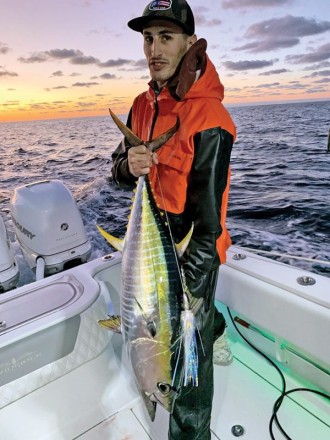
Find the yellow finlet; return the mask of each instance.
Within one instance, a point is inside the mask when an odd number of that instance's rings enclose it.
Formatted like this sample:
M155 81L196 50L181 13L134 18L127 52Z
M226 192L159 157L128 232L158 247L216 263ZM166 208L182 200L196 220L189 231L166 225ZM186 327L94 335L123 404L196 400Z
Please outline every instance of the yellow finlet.
M187 234L180 243L176 244L176 248L179 258L181 258L187 248L189 243L192 236L193 231L194 227L194 225L193 223L188 233Z
M112 246L118 251L122 253L124 245L124 239L120 239L113 236L108 233L100 227L97 224L96 226L97 228L101 234L110 244Z

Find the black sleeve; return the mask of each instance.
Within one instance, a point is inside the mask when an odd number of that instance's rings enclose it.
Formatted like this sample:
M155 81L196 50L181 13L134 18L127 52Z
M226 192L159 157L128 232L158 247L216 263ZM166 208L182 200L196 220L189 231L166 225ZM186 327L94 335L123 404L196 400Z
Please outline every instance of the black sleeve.
M112 166L111 171L112 177L116 184L122 187L134 187L136 183L137 178L129 172L128 161L128 150L130 146L128 143L126 138L123 139L115 150L112 155ZM132 108L129 113L126 125L130 129L132 125L131 121L132 115Z
M194 297L201 297L205 295L209 273L219 267L220 261L215 243L223 231L220 224L222 196L226 188L230 158L233 142L233 135L218 127L198 133L194 138L195 154L187 190L187 203L185 211L185 222L189 223L194 222L194 231L185 256L184 268L186 275L188 288Z

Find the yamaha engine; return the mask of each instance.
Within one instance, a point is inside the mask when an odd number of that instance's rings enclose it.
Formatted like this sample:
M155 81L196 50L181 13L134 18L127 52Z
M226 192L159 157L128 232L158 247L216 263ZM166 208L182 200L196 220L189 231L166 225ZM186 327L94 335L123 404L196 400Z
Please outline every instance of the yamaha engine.
M16 188L10 202L11 214L17 239L21 246L24 256L32 270L36 270L36 280L42 278L46 275L50 275L86 262L91 254L91 246L87 238L80 212L70 192L60 180L47 180L29 184Z

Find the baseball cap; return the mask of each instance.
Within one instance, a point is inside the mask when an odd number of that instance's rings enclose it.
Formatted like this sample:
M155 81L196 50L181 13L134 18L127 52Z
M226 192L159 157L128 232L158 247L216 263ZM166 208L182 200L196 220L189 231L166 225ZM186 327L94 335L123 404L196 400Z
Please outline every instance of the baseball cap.
M141 33L148 23L153 20L158 19L171 21L181 27L185 33L191 36L195 33L195 25L193 13L188 3L184 0L154 0L149 3L144 10L142 16L131 20L128 22L128 26L133 30Z

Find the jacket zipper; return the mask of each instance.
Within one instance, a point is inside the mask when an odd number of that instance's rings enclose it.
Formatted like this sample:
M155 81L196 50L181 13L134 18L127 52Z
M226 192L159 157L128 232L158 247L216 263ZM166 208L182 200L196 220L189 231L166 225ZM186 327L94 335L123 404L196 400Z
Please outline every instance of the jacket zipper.
M158 113L159 109L158 104L158 96L160 92L158 89L154 88L155 97L154 100L154 107L155 111L152 122L149 138L149 140L150 142L153 138L153 134L157 118L158 118Z

